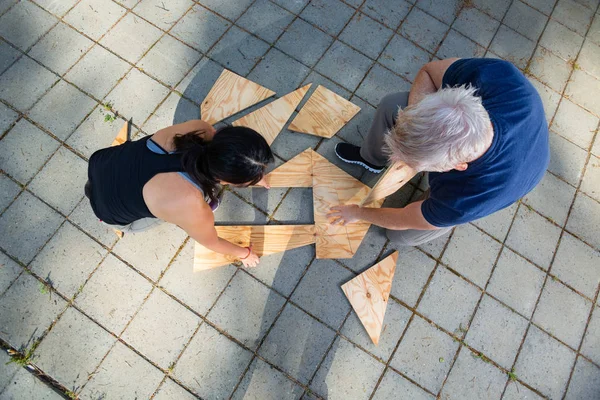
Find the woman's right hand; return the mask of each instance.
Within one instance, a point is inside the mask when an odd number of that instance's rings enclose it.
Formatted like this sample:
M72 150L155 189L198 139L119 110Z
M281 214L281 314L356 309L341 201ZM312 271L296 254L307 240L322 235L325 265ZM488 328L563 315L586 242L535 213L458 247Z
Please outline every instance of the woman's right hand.
M249 248L250 252L246 258L240 260L245 268L252 268L256 267L259 263L260 261L259 256L254 253L251 248Z

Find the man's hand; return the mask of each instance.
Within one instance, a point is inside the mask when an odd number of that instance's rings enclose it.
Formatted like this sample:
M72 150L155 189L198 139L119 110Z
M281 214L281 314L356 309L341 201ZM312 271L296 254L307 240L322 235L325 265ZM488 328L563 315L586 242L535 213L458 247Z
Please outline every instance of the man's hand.
M333 225L345 225L359 220L358 215L361 209L358 205L344 205L342 206L335 206L330 209L330 213L326 214L328 218L335 218L331 223Z
M252 250L252 246L248 247L249 252L247 256L245 258L241 259L240 260L245 268L252 268L256 267L259 263L259 256L255 254Z
M256 183L256 186L261 186L267 189L270 189L271 187L267 181L266 178L266 176L263 176L263 177L260 181Z

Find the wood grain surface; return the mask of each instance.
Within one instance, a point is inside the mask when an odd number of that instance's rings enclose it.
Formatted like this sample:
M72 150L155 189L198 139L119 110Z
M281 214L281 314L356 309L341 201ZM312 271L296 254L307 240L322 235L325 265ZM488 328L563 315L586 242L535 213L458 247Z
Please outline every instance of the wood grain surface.
M381 333L394 275L398 256L397 251L392 254L377 264L341 286L343 291L374 344L378 345Z
M290 118L296 108L310 88L311 84L307 85L288 94L233 122L233 126L245 126L253 129L262 135L270 145L272 143Z
M360 111L359 107L328 89L320 85L311 96L295 118L291 123L288 128L293 131L305 133L327 138L331 138L336 133Z
M394 193L407 183L417 172L403 163L395 163L388 168L360 204L364 206L382 199Z
M313 187L312 166L312 149L307 149L290 160L267 174L265 178L268 184L272 187Z
M210 124L214 124L249 107L274 95L274 92L258 84L225 69L216 81L201 105L201 118Z

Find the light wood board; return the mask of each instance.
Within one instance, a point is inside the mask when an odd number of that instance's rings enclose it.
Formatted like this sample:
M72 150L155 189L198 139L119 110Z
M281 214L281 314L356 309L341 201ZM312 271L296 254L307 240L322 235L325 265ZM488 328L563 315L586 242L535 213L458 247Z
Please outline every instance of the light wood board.
M328 89L320 85L311 96L295 118L288 127L290 130L314 135L326 138L330 138L334 135L360 111L359 107Z
M341 286L343 291L374 344L378 345L382 329L384 319L396 266L398 256L398 252L395 252L377 264Z
M310 88L311 84L309 84L276 100L233 122L233 126L243 126L251 128L258 132L265 138L270 146L273 142L293 113L296 108Z
M307 149L290 160L267 174L265 178L267 183L272 187L313 187L312 166L312 149Z
M129 127L129 121L125 121L124 125L123 126L111 144L111 147L120 145L128 141Z
M312 225L253 225L251 226L215 226L218 236L239 246L246 247L252 244L254 252L259 256L264 256L280 252L315 243L315 227ZM234 257L214 252L195 242L194 267L194 271L199 271L206 270L226 265L236 261Z
M225 69L216 81L201 105L201 118L210 124L214 124L249 107L274 95L274 92L258 84Z
M416 174L415 170L402 163L395 163L388 168L370 191L361 203L361 206L365 206L382 199L394 193L407 183Z

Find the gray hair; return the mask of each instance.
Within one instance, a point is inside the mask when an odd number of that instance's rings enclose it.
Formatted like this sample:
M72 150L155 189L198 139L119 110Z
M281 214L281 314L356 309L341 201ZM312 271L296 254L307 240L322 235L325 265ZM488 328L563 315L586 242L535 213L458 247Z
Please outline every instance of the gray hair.
M419 171L448 171L455 168L458 164L475 160L483 154L490 143L493 135L489 116L482 104L481 98L476 95L477 89L469 86L463 86L454 88L446 88L425 96L421 101L400 111L394 127L385 137L387 155L392 162L400 161Z

